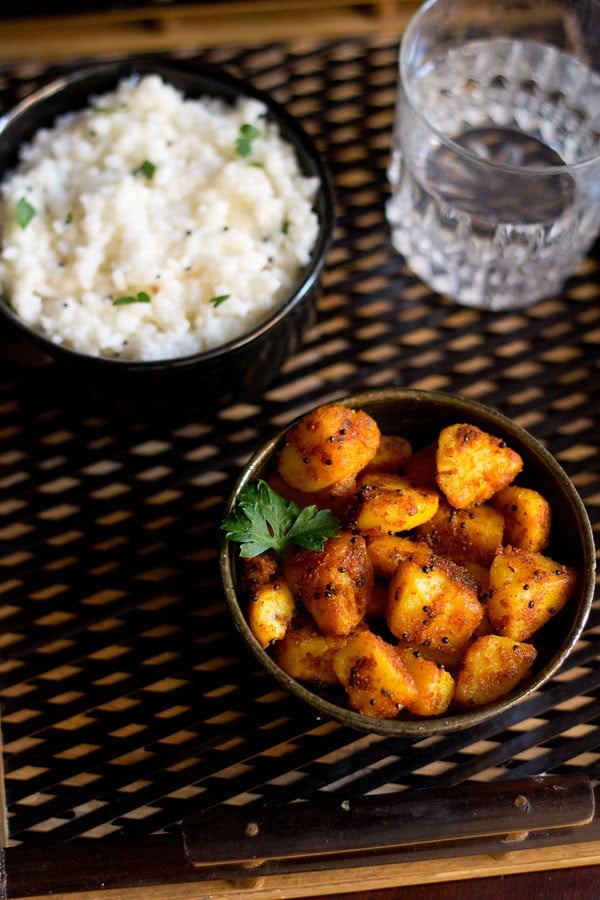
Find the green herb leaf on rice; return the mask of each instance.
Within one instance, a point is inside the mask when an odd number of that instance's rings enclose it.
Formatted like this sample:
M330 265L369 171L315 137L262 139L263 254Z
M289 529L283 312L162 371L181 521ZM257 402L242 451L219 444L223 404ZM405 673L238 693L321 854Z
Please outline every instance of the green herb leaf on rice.
M156 169L156 165L149 160L145 160L138 166L132 170L132 174L136 176L140 175L144 177L149 180L153 179Z
M251 154L253 141L260 135L260 131L253 125L247 123L240 126L239 135L235 144L235 150L238 156L242 157L246 157Z
M148 293L140 290L136 295L129 295L118 297L113 300L113 306L119 306L137 303L150 303L151 299Z
M21 228L25 229L38 212L28 201L25 197L21 197L18 202L16 208L16 219L18 224Z
M228 299L230 298L231 294L221 294L210 298L209 303L213 305L215 309Z

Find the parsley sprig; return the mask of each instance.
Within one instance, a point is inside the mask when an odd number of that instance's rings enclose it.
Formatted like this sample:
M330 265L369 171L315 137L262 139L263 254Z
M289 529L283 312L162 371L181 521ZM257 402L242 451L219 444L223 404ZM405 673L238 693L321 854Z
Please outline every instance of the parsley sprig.
M276 492L263 480L246 484L241 490L233 511L221 522L221 528L229 540L240 543L240 557L252 558L272 548L281 557L283 549L291 543L307 549L321 551L327 538L337 536L341 527L339 520L328 510L320 510L313 505L301 509L294 501L288 501Z

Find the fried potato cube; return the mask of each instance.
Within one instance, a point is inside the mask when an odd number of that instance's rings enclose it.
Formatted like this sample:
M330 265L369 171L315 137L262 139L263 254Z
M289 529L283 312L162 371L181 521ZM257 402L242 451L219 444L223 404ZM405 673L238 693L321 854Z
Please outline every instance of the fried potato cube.
M301 508L313 505L322 510L328 509L340 520L345 519L357 490L356 475L351 475L319 491L309 492L303 491L293 488L285 482L277 471L270 473L267 480L271 488L286 500L295 502Z
M242 567L242 579L245 592L250 593L258 586L266 584L274 579L279 570L279 564L275 552L271 550L267 550L254 557L241 559Z
M392 473L398 473L412 453L412 448L410 442L404 437L397 435L385 435L381 434L379 446L375 455L366 467L366 471L370 472L375 471L386 471Z
M307 618L299 622L295 620L282 639L274 645L273 656L278 665L289 675L299 681L331 685L336 685L338 680L333 667L333 657L351 637L340 635L326 636L319 633L311 619Z
M430 550L427 545L418 543L406 536L393 534L374 533L367 536L367 550L373 565L375 576L383 580L389 580L396 570L399 563L406 558L419 558L425 564L430 555Z
M501 512L504 518L505 528L503 542L508 545L533 552L540 552L549 544L551 525L551 508L547 500L538 492L530 488L511 485L496 493L490 501L493 507Z
M450 505L459 508L471 507L475 504L484 502L511 483L524 466L520 455L507 446L504 441L483 431L476 426L467 424L456 424L442 429L439 435L436 455L437 483Z
M511 638L492 634L488 634L477 638L467 650L461 667L456 676L456 685L454 699L457 706L464 708L480 707L491 703L509 694L518 683L524 679L536 659L537 651L531 644L519 642Z
M543 555L508 546L500 549L490 568L489 596L486 602L491 624L498 633L517 641L527 640L565 606L573 592L577 581L577 574L574 568L563 565Z
M358 528L363 532L399 532L411 529L428 520L436 511L439 500L438 492L428 488L418 487L404 477L388 473L378 472L359 478L359 497L355 521Z
M406 461L403 466L403 472L408 478L418 484L432 488L437 488L437 464L436 459L437 447L437 443L432 443L414 452Z
M397 650L378 636L367 630L352 637L334 656L333 664L336 675L347 692L349 705L354 710L367 716L389 719L395 717L401 709L417 701L417 689L414 679L400 659Z
M426 542L437 555L446 556L458 563L472 562L484 566L490 566L497 549L502 543L504 528L504 519L501 513L491 506L482 504L465 509L454 509L445 500L441 500L436 513L428 521L417 528L417 536Z
M365 619L369 621L378 620L384 621L387 608L388 588L388 584L375 579L368 601L367 608L365 615Z
M399 641L397 645L397 650L409 651L413 654L417 653L420 656L432 662L439 668L448 670L450 673L454 673L462 661L462 656L455 653L448 653L429 647L425 648L421 645L413 644Z
M380 440L380 430L374 419L362 410L353 410L337 403L321 407L305 416L288 430L285 441L278 458L277 467L279 474L291 487L308 492L319 491L358 472L368 464L376 454Z
M448 560L431 555L427 562L408 559L400 563L390 582L386 620L390 631L402 641L452 655L461 655L483 616L483 608L478 599L477 586L467 571Z
M462 565L469 573L477 585L479 599L483 601L487 598L489 587L489 568L478 564L466 561Z
M272 581L258 586L251 592L248 609L248 623L253 634L263 649L275 641L282 640L291 622L296 610L296 604L291 591L283 579L277 578Z
M446 669L442 668L433 660L425 658L420 652L398 648L400 658L412 676L417 687L417 698L407 705L410 711L416 715L423 716L434 716L444 714L452 701L455 688L454 678Z
M295 597L311 615L322 633L326 635L342 635L351 633L364 617L373 583L373 567L367 552L366 543L362 536L343 531L337 536L327 540L322 551L299 549L284 565L285 577Z

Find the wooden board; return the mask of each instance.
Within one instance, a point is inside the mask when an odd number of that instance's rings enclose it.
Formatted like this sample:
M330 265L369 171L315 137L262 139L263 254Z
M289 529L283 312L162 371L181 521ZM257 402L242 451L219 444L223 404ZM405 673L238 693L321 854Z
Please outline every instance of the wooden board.
M367 32L333 39L297 38L266 44L208 44L195 52L173 50L163 55L222 65L274 94L309 130L332 168L338 196L336 238L327 265L317 319L300 351L263 395L204 413L191 409L152 421L134 417L117 427L109 414L66 386L52 365L37 371L9 346L0 352L1 622L0 690L3 720L5 870L11 870L11 850L24 853L34 878L33 858L51 857L79 837L100 845L111 837L145 840L168 833L189 812L225 804L286 803L341 791L357 796L374 792L584 770L596 782L600 774L600 609L597 603L575 652L547 686L516 709L471 732L414 743L358 734L317 716L278 689L237 643L215 570L220 511L241 466L265 436L311 405L365 388L391 385L448 390L491 404L534 433L550 449L578 487L596 530L600 524L597 434L599 425L600 247L598 243L561 293L524 310L493 314L458 307L424 287L391 246L385 218L386 176L397 79L397 35ZM288 877L254 886L254 896L308 896L349 890L459 880L479 876L599 864L598 836L589 840L425 863L416 861ZM0 98L2 112L49 77L81 65L78 58L59 64L31 61L3 65ZM196 880L181 883L147 866L154 899L198 897ZM69 896L108 897L99 880L84 892L74 886ZM239 896L239 886L214 882L210 892ZM127 898L148 897L148 886L128 890Z
M163 5L108 10L104 13L84 13L56 18L50 16L25 19L8 19L0 23L0 62L32 59L54 61L81 56L172 50L187 50L227 43L255 44L301 37L326 38L375 33L401 34L409 18L420 4L411 0L374 0L364 3L335 0L243 0L236 2L184 4L175 6Z

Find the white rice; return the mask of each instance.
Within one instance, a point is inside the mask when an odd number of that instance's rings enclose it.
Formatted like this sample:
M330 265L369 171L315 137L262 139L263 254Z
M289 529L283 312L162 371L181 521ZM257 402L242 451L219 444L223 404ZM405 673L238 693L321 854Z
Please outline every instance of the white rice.
M114 92L96 98L87 109L61 117L51 129L41 129L22 150L17 168L0 184L0 284L5 299L26 323L55 342L87 354L138 360L152 360L178 357L214 348L246 333L275 311L289 294L300 268L308 262L319 224L313 206L319 180L302 176L292 147L266 118L266 107L256 99L242 98L233 108L214 98L187 99L156 75L124 79ZM235 151L244 124L259 130L246 157ZM22 198L35 212L24 228L18 221L17 207Z

